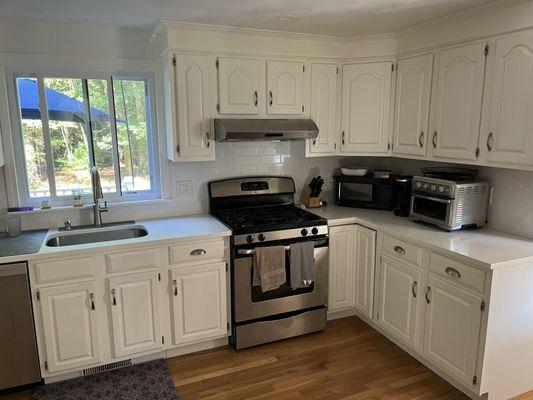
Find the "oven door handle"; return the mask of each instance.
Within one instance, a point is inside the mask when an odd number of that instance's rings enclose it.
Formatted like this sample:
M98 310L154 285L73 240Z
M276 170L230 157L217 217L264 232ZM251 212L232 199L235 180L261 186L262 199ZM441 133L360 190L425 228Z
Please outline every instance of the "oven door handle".
M414 198L416 197L428 200L446 204L450 204L451 203L453 199L445 199L423 195L417 193L413 193L412 196Z
M254 255L255 253L255 249L241 249L237 251L238 256L239 255ZM317 245L319 246L315 246L315 248L326 243L326 241L322 241L320 242L314 242L319 244ZM285 251L289 251L291 247L289 244L288 246L284 246L284 249Z

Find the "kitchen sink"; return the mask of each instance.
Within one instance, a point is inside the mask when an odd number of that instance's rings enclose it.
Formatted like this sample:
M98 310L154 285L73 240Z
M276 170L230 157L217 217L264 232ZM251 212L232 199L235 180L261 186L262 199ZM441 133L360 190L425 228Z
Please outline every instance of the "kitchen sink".
M102 228L97 228L87 229L86 231L78 230L74 232L68 231L64 231L53 235L46 239L46 247L59 247L93 243L129 239L141 237L148 235L148 232L145 227L138 225L133 226Z

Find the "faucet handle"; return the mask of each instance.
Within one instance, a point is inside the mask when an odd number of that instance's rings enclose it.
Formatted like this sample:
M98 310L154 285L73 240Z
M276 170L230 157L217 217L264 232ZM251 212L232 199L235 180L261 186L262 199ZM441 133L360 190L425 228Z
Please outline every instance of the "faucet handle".
M70 219L66 219L68 220L65 220L64 225L64 229L67 230L71 230L72 228L72 224Z

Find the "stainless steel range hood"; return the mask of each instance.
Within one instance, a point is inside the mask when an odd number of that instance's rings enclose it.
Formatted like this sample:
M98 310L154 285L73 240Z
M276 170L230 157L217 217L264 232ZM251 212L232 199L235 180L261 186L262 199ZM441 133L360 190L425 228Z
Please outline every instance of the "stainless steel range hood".
M281 140L294 140L313 139L318 136L318 127L312 119L215 119L215 136L217 141L258 141Z

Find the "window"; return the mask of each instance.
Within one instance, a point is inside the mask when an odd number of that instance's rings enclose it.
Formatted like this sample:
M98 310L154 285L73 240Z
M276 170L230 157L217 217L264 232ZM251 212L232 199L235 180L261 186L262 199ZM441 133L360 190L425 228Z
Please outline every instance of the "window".
M47 76L29 74L14 76L17 112L20 125L19 146L24 159L17 159L17 169L21 169L23 200L30 203L36 203L48 198L56 204L71 204L73 195L91 196L91 184L90 167L96 166L100 174L101 183L105 198L113 201L146 199L158 197L158 176L154 159L155 148L152 131L149 79L145 77L104 76L96 78Z

